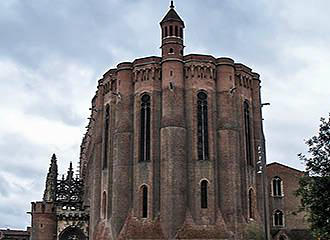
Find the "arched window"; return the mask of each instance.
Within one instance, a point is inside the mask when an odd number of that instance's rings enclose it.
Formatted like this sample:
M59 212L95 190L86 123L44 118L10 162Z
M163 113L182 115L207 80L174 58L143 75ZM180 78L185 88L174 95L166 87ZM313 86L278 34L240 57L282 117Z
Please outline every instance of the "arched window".
M170 36L173 36L173 27L174 26L170 25Z
M183 28L180 28L180 37L183 38Z
M252 187L250 190L249 188L248 197L248 211L249 217L250 219L254 219L254 195Z
M281 178L277 176L273 178L272 183L272 190L273 196L283 196L283 182Z
M203 180L200 185L201 185L201 208L208 208L208 182L207 180Z
M172 48L170 48L169 51L170 54L173 54L174 53L174 49Z
M178 26L175 26L175 36L178 37L179 36L178 33Z
M140 137L140 161L149 161L150 159L150 97L148 94L144 94L141 98L141 108Z
M208 111L207 94L203 92L199 92L197 95L197 138L198 144L197 142L198 155L198 159L201 160L208 160L209 156L208 137Z
M246 100L244 103L244 118L245 136L245 144L246 154L246 158L248 165L253 165L252 156L252 152L251 135L250 116L249 104Z
M109 133L109 128L110 114L109 105L106 105L105 121L104 126L104 146L103 163L103 169L107 168L108 159L108 155Z
M284 225L284 215L282 211L281 210L277 210L274 212L273 219L273 223L275 227L283 227Z
M148 216L148 187L145 185L144 184L141 188L142 192L142 218L147 218Z
M103 193L102 200L102 216L105 220L106 217L107 209L107 198L105 190Z

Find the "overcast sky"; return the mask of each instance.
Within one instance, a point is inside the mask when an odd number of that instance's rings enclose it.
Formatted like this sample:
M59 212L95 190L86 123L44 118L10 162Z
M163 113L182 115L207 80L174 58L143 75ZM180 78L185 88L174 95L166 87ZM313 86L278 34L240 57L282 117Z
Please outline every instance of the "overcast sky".
M41 200L46 177L52 153L57 153L60 173L64 173L70 161L78 163L79 147L89 114L90 101L95 92L97 81L110 68L123 61L130 61L143 56L160 55L160 21L168 9L169 1L141 0L0 0L0 7L0 228L25 228L30 222L29 211L31 201ZM176 9L185 22L185 53L195 53L210 54L216 57L227 56L252 68L262 76L262 101L272 104L263 108L265 133L267 142L267 162L277 161L303 170L296 153L307 151L303 141L317 133L320 117L326 117L329 111L330 81L330 1L326 0L252 0L175 0Z

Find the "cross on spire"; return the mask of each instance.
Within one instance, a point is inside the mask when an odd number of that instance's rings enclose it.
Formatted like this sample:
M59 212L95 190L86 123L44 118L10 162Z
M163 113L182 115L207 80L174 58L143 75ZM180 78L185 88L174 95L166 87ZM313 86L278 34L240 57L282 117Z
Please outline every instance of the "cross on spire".
M174 1L172 0L171 3L170 8L173 9L174 9Z

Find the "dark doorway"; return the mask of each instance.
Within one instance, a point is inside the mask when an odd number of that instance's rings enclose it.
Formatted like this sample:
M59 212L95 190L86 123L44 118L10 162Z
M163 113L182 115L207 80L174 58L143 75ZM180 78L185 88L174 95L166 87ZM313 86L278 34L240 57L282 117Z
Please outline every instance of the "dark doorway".
M68 227L60 234L59 239L60 240L86 240L86 238L84 234L81 229L74 227Z

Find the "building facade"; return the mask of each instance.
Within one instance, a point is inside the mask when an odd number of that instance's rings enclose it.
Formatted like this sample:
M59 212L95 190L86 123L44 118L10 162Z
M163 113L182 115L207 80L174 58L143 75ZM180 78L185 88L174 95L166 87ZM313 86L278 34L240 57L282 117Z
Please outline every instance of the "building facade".
M175 10L173 4L161 22L161 56L146 57L129 62L119 63L115 69L111 69L99 80L96 94L92 101L91 114L87 132L81 145L81 157L80 161L81 175L85 182L85 203L90 206L90 239L171 239L175 238L192 239L243 239L244 230L249 223L255 223L264 231L266 210L263 186L263 173L257 175L258 165L265 165L263 156L259 161L258 148L264 148L260 95L260 82L259 75L246 66L228 58L216 58L210 55L184 54L184 34L185 24Z
M313 239L309 231L308 232L309 225L305 217L306 212L299 212L300 200L295 194L299 186L299 179L303 176L304 172L298 170L276 162L267 165L267 169L269 209L269 219L271 234L274 240L308 240Z
M161 56L152 56L121 63L104 74L98 82L97 92L92 100L91 114L86 133L81 144L80 175L74 178L71 165L66 177L58 180L56 157L52 157L51 165L48 173L43 201L32 203L32 240L44 240L89 239L94 240L143 239L221 239L242 240L248 239L247 232L250 225L257 226L256 230L262 235L268 232L267 211L265 163L259 75L246 66L226 57L217 58L209 55L194 54L184 55L184 34L185 24L176 11L172 2L169 10L160 23L161 29Z

